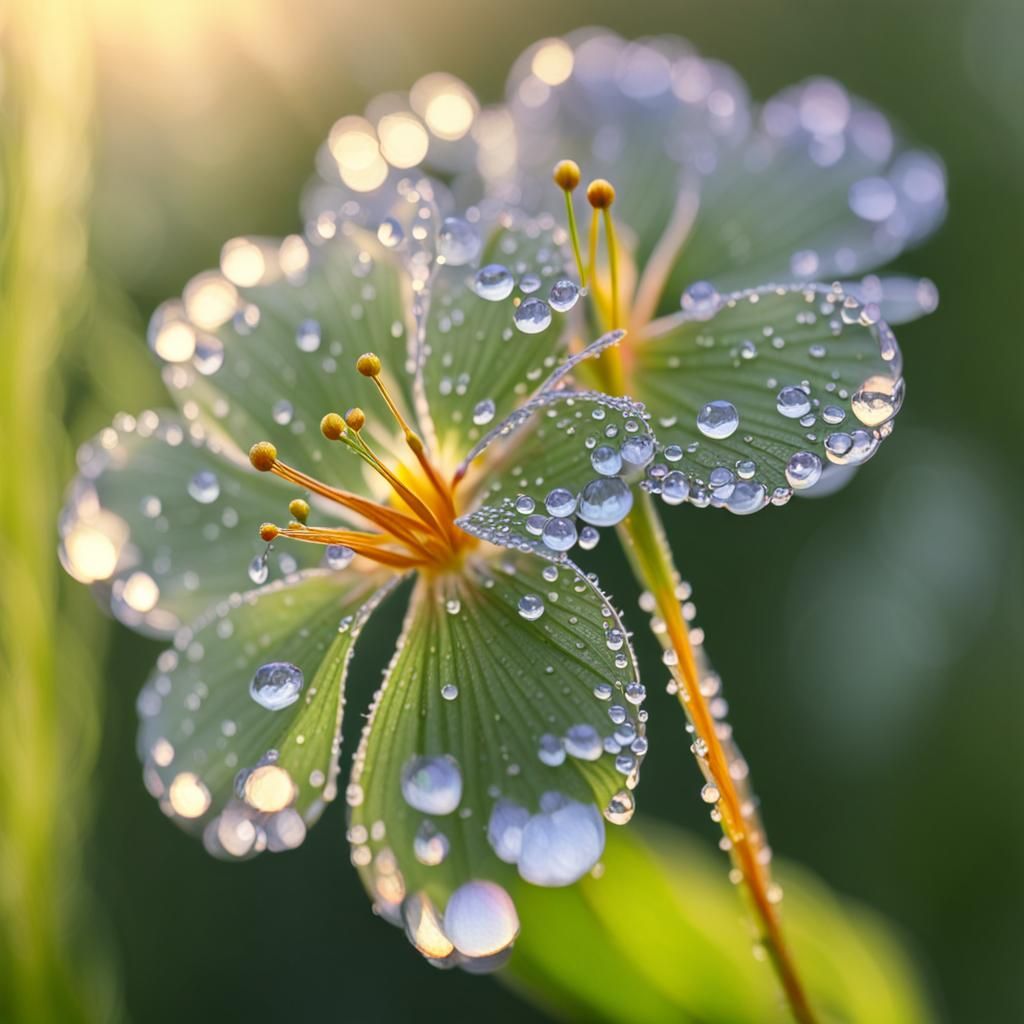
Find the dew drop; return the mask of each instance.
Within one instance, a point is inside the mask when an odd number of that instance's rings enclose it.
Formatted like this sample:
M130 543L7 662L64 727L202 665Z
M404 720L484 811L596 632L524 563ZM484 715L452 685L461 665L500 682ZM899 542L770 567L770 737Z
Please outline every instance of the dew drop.
M496 408L494 401L491 399L484 399L475 405L473 411L473 423L478 426L483 426L489 423L494 419Z
M299 699L304 683L304 677L300 668L292 663L284 662L270 662L259 667L251 680L249 689L251 698L258 704L269 711L279 711L292 705Z
M481 249L481 241L475 228L462 218L450 217L443 221L437 237L437 251L438 261L453 267L463 266L475 259Z
M462 796L463 781L458 764L450 755L437 756L414 756L404 766L401 775L401 790L406 803L415 809L427 814L444 815L453 812L458 806Z
M811 409L811 401L809 396L802 388L795 386L785 386L778 393L776 403L777 410L782 416L792 419L799 419L809 413Z
M505 889L493 882L482 880L474 880L461 885L449 898L444 915L444 930L455 948L465 956L482 957L493 955L508 947L519 933L519 921L514 902Z
M548 302L555 311L562 313L569 311L576 305L579 297L579 289L575 283L565 278L556 282L552 287L549 294Z
M785 476L788 484L795 490L807 489L813 486L821 477L823 466L821 459L817 454L807 451L801 451L795 453L789 460L785 469Z
M512 274L506 266L499 264L489 264L479 269L474 278L474 290L478 296L489 301L500 301L509 297L513 290L515 282Z
M514 324L519 331L526 334L537 334L548 328L552 321L552 315L550 307L543 301L539 299L527 299L519 305L513 316Z
M261 585L265 583L269 576L269 568L266 554L255 556L249 564L247 572L250 579L255 585Z
M538 619L544 614L545 608L543 600L537 595L533 594L526 594L521 597L518 603L518 612L521 617L529 621L533 621Z
M552 887L569 885L579 880L596 864L604 850L605 840L604 821L596 806L572 800L558 793L545 793L541 799L541 813L531 816L522 831L521 849L517 864L520 877L535 885Z
M308 353L316 352L321 346L321 331L320 324L314 320L308 319L299 324L296 334L296 345L302 351Z
M280 425L288 425L293 420L294 410L291 402L286 399L281 399L274 403L272 409L272 417L275 422Z
M355 552L352 549L342 545L328 545L325 550L325 560L328 567L332 569L339 570L346 568L351 562L355 556Z
M192 476L188 484L188 493L195 501L201 504L210 504L218 499L220 492L220 484L215 472L208 470L202 470Z
M545 507L549 515L559 517L565 517L572 514L576 506L576 498L574 494L565 488L554 488L547 495L545 499Z
M544 526L541 537L545 545L552 550L562 552L572 549L577 540L577 529L572 520L567 518L560 518L552 516Z
M728 401L720 400L715 400L704 405L696 418L696 425L702 434L713 439L725 439L732 435L739 426L739 415L734 405Z
M591 452L591 462L595 471L605 476L614 476L622 469L622 455L613 447L606 445L600 445Z
M396 248L404 239L404 232L400 223L394 217L387 217L380 224L377 231L377 237L381 244L387 248Z
M653 459L655 452L655 444L651 437L643 435L626 438L620 447L620 452L622 460L632 466L637 467L644 467Z
M581 519L594 526L603 527L616 525L630 512L633 502L633 494L629 487L620 477L601 477L590 482L584 487L579 499L578 514Z
M413 849L416 859L425 866L436 866L442 863L448 855L450 844L448 838L442 833L429 821L424 821L416 832L413 842Z
M712 318L718 310L721 300L720 295L713 285L706 281L699 281L693 283L683 291L680 302L681 308L695 320L703 321Z
M578 724L570 727L565 734L564 743L566 752L571 756L580 760L595 761L599 759L603 751L603 744L597 730L589 724Z

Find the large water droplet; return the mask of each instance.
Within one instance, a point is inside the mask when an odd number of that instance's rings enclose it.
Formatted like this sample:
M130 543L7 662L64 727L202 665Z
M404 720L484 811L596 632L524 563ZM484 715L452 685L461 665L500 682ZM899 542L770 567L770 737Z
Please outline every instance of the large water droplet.
M507 799L500 799L495 804L488 822L487 836L492 849L501 861L512 864L518 861L522 845L522 833L530 816L526 809Z
M270 662L258 668L250 683L250 695L260 706L272 711L279 711L292 705L298 700L304 684L304 677L300 668L292 663L284 662Z
M314 320L308 319L299 324L296 334L296 345L302 351L308 353L316 352L319 348L321 343L321 331L320 324Z
M537 299L527 299L519 305L514 314L513 318L516 328L523 333L530 334L536 334L545 330L552 323L552 315L550 307L544 301Z
M868 378L854 394L851 399L851 407L858 420L867 426L876 427L892 418L896 413L898 406L898 394L896 382L891 378L880 374Z
M785 471L786 480L795 491L812 487L821 477L823 466L821 459L817 454L806 451L795 452L788 462Z
M424 821L418 829L413 841L414 855L418 861L426 866L435 866L442 863L448 855L450 844L448 838L442 833L430 821Z
M576 497L572 492L564 488L554 488L547 495L545 499L545 507L549 515L557 517L565 517L572 514L576 506Z
M682 309L694 319L702 321L710 319L718 310L721 300L720 294L712 284L706 281L697 281L686 288L682 294L680 302Z
M605 476L614 476L622 469L622 456L619 451L609 445L601 445L594 449L591 455L591 462L595 471Z
M427 814L444 815L453 812L458 806L461 799L463 784L460 769L455 759L448 755L438 756L414 756L404 766L401 775L401 788L404 799L412 807Z
M519 933L519 921L514 902L505 889L493 882L482 880L474 880L461 885L449 898L444 915L444 931L457 950L466 956L473 957L490 956L508 947Z
M577 528L571 519L565 518L552 517L544 526L541 536L544 543L549 549L560 552L567 551L573 547L577 539Z
M556 282L551 288L548 301L551 307L556 311L562 313L566 312L574 307L579 297L579 289L575 283L570 280L564 279Z
M527 881L540 886L564 886L576 882L596 864L604 850L605 838L604 822L597 808L591 804L583 804L556 793L545 793L541 800L541 813L531 816L523 830L518 865L519 874Z
M540 618L544 613L545 608L543 600L537 595L533 594L526 594L521 597L518 603L518 611L520 616L529 621L533 621Z
M785 386L778 393L776 403L777 411L785 417L792 419L799 419L811 411L811 401L809 396L802 388L795 386Z
M329 568L339 570L346 568L351 562L355 556L355 552L352 549L342 545L328 545L325 550L325 561Z
M378 228L377 233L378 240L387 248L395 248L404 240L404 232L400 223L394 217L387 217L381 223Z
M564 746L567 753L574 758L589 761L595 761L599 759L603 751L603 745L600 736L595 728L588 724L582 723L570 727L567 731L564 738Z
M496 412L495 402L491 399L484 399L475 405L473 411L473 421L476 426L484 426L493 420Z
M623 461L635 467L644 467L653 459L655 452L655 444L651 437L644 435L628 437L620 447L620 453Z
M252 582L257 585L261 585L265 583L269 576L269 568L266 554L255 556L249 564L247 571L249 577Z
M578 515L589 524L600 527L612 526L622 521L632 508L633 495L628 485L619 477L603 477L590 481L581 492L578 509Z
M736 430L739 424L739 415L734 405L728 401L720 400L715 400L704 405L696 418L696 424L701 433L708 437L715 439L724 439L732 435Z
M488 264L480 269L476 274L474 280L474 290L478 296L489 301L500 301L509 297L513 290L515 282L512 274L508 268L500 264Z

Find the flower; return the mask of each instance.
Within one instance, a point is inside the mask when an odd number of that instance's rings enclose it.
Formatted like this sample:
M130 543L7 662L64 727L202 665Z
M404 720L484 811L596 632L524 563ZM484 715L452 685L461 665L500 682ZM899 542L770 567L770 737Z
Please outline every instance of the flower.
M200 274L152 316L148 338L179 412L123 415L79 452L79 471L60 521L60 556L70 574L94 587L124 624L171 642L139 696L139 748L145 783L165 813L222 858L295 848L335 794L346 673L365 624L375 612L394 622L400 590L408 605L394 657L376 694L345 791L352 855L380 915L404 928L417 949L433 962L485 969L502 963L520 927L508 886L515 874L537 886L566 886L592 869L603 851L606 822L628 822L646 742L644 696L625 628L597 583L565 556L572 545L594 546L598 528L623 518L633 498L624 476L652 456L655 446L642 409L627 399L567 389L570 359L559 312L528 319L531 294L572 289L565 233L550 218L527 218L486 202L462 218L442 215L429 180L403 173L335 216L317 215L301 237L233 239L223 247L219 270ZM492 520L511 492L530 543L489 532L500 548L458 527L464 515ZM620 454L618 467L595 470L590 454L600 448ZM514 282L488 270L496 253L517 268ZM262 520L287 504L292 521L280 526ZM618 340L614 332L596 343L589 355Z

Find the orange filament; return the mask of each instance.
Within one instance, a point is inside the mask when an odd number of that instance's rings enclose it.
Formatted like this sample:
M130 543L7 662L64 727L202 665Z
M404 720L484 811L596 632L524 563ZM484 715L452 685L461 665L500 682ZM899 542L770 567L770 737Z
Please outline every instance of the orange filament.
M329 412L321 422L321 431L326 439L341 442L377 472L389 485L398 504L384 504L326 484L278 459L275 446L269 442L256 443L250 450L250 463L260 472L270 472L284 480L361 516L380 532L307 525L310 504L299 497L288 506L293 519L284 529L267 522L260 528L261 537L268 542L279 536L308 543L344 546L369 559L400 570L421 567L441 567L455 560L471 539L455 527L455 505L452 492L428 458L421 438L409 427L381 378L381 360L371 353L359 359L357 369L375 383L423 472L418 476L400 464L395 472L389 468L359 433L367 419L361 408L350 409L345 417ZM422 487L427 485L433 493L423 494Z

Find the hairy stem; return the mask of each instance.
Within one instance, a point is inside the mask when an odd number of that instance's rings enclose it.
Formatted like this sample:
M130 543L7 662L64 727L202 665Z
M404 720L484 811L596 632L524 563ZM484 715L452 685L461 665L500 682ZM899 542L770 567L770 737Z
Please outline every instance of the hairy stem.
M701 669L680 600L680 582L656 507L649 495L641 495L630 516L620 525L619 532L636 577L650 593L656 611L655 632L667 653L679 700L689 720L695 738L691 748L707 781L702 795L716 807L713 816L720 821L737 881L744 885L763 946L771 960L793 1014L798 1024L815 1024L815 1019L782 932L778 909L781 890L771 879L769 865L771 855L747 780L747 766L732 740L731 729L715 706L719 684L717 676Z

